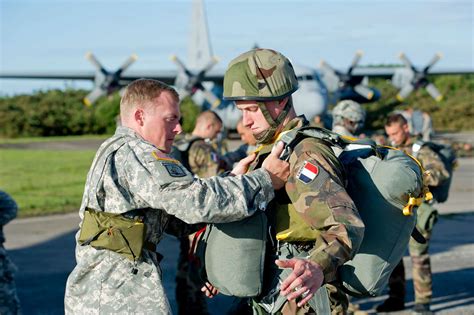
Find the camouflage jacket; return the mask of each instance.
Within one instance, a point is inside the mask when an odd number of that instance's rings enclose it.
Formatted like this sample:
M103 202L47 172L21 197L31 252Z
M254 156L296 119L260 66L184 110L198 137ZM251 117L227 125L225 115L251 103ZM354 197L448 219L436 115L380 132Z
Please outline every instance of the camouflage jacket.
M132 130L125 127L118 127L114 136L104 142L97 152L87 178L84 195L79 213L82 222L85 207L113 213L125 213L132 210L145 209L146 241L158 245L165 231L177 235L193 231L186 231L186 223L209 222L227 222L237 220L250 215L258 209L265 208L274 195L269 174L263 169L244 176L226 177L216 177L205 179L195 179L178 161L171 159L151 144L145 141ZM65 314L103 314L118 313L169 314L170 308L161 280L161 272L156 254L148 250L144 250L136 266L131 261L116 253L108 250L98 250L90 246L81 246L76 244L76 266L68 278L65 296ZM139 271L132 273L132 266Z
M295 230L301 228L301 222L307 227L309 232L299 237L303 241L310 240L311 248L309 252L311 260L319 264L324 272L325 282L335 281L337 268L353 257L361 244L363 238L364 226L353 201L344 188L344 177L342 167L334 165L333 160L327 155L335 155L330 148L316 139L306 138L297 144L289 158L290 168L290 175L285 188L277 191L275 200L269 205L270 209L266 212L270 222L276 227L276 231L292 231L287 233L298 234ZM302 115L289 122L282 132L308 124ZM259 148L259 154L251 168L259 166L262 158L270 152L272 144ZM281 215L281 208L289 214ZM292 225L300 225L299 227L292 229ZM297 236L292 236L294 240L299 241ZM310 169L309 174L305 169Z
M423 146L419 151L417 155L417 158L420 162L425 170L427 171L424 175L424 180L426 185L431 186L438 186L442 182L450 177L449 173L437 153L435 152L427 146ZM413 154L413 145L416 141L416 138L409 138L404 144L397 147L398 148L409 154Z
M202 178L206 178L214 176L218 174L220 169L221 161L220 155L215 149L212 144L204 139L200 139L194 141L191 145L188 152L188 162L191 169L190 170L192 173Z

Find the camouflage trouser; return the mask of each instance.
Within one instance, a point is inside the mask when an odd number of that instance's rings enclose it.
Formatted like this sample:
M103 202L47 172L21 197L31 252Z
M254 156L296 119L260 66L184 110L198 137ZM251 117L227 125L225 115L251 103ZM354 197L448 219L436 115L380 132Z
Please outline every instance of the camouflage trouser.
M417 221L417 227L426 240L426 244L420 244L411 237L409 244L409 250L412 263L413 280L415 295L415 303L420 304L430 303L432 296L432 277L430 259L428 252L429 248L429 243L432 233L432 229L437 219L437 211L427 204L423 203L418 210ZM405 274L403 261L402 259L390 276L389 283L389 294L391 298L405 299Z
M14 275L18 269L16 267L8 257L6 251L2 245L0 245L0 314L21 314L20 309L20 304L15 285L14 279Z
M200 315L205 315L209 314L207 308L206 297L201 291L202 283L197 278L189 276L193 271L191 270L192 266L190 266L188 254L190 247L190 240L187 236L185 237L179 238L180 246L180 252L178 260L176 279L176 299L178 307L178 314L181 315L193 314Z

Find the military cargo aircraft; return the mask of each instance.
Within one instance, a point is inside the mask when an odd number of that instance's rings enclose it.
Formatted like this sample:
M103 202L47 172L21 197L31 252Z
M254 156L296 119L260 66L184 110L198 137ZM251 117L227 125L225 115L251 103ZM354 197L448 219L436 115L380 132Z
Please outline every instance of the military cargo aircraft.
M188 59L186 64L177 56L170 57L177 67L177 71L136 71L130 70L131 66L137 59L137 55L131 55L116 71L107 70L92 53L87 53L86 58L92 63L96 70L87 72L72 72L14 73L0 72L0 78L13 79L32 79L89 80L94 82L94 86L90 93L84 98L84 103L90 107L98 98L120 90L132 81L141 78L149 78L156 79L175 86L181 97L191 96L195 102L204 109L212 109L220 115L227 128L234 129L240 117L240 113L232 103L222 101L222 86L224 72L212 69L218 63L218 58L212 54L203 0L194 0L192 11L192 28L188 50ZM413 90L424 87L433 98L439 101L442 97L437 88L428 81L427 74L473 73L474 71L429 71L442 55L437 54L429 64L420 71L402 53L401 57L406 67L370 67L366 68L357 66L363 53L357 52L347 71L336 70L323 60L319 68L310 67L294 64L295 71L299 82L299 89L294 95L295 110L299 113L304 114L309 118L326 113L329 103L334 103L342 99L352 99L361 103L376 101L380 96L380 92L374 88L368 85L368 77L392 78L392 82L399 90L397 98L401 100L407 97Z

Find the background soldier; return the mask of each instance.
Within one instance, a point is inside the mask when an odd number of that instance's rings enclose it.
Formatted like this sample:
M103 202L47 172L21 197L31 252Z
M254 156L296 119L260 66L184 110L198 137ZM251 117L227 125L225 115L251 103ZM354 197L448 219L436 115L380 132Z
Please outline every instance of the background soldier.
M366 113L359 103L351 100L343 100L338 103L332 111L333 121L332 131L344 136L355 137L362 129L365 123Z
M331 308L334 313L343 313L347 307L346 295L336 286L336 269L352 257L362 242L364 227L354 203L345 190L342 168L330 147L313 138L307 138L298 143L289 157L291 172L285 188L276 192L277 197L269 206L267 213L272 238L267 245L269 252L266 258L264 279L274 283L278 268L287 268L291 270L288 277L281 283L280 292L287 300L279 311L285 314L301 314L314 312L309 305L318 289L323 285L328 290L331 300ZM291 94L297 90L297 81L292 65L286 57L275 51L267 49L255 49L241 55L230 62L224 77L224 99L234 101L243 114L243 124L252 130L259 146L257 159L251 164L251 169L259 169L262 160L270 151L279 134L309 124L303 116L296 116L292 103ZM289 248L294 252L309 251L307 258L290 258L274 254ZM268 313L259 299L254 299L253 304L254 310L259 314ZM276 246L276 235L282 236L282 240ZM276 258L278 267L273 264ZM293 236L291 231L298 232Z
M65 298L65 314L115 314L119 313L170 314L171 310L161 282L160 256L156 252L156 247L165 232L178 236L195 231L189 224L204 222L228 222L242 219L265 207L274 196L274 190L282 187L288 174L288 164L278 158L283 146L276 149L264 163L264 168L241 176L215 177L197 180L177 161L168 157L175 135L181 132L178 94L174 89L161 82L154 80L140 79L128 85L121 100L120 108L122 125L117 128L115 135L105 141L98 150L87 178L84 195L79 213L81 218L81 230L77 233L76 256L77 265L67 279ZM242 174L253 157L249 157L235 167L232 174ZM123 221L134 223L129 226L135 234L126 234L119 228ZM139 227L145 225L145 235ZM90 225L85 218L92 218Z
M429 204L425 202L417 209L417 228L423 235L427 241L425 244L421 244L410 238L409 249L413 267L413 280L415 292L415 305L414 309L415 313L424 314L431 314L430 308L430 304L432 296L432 277L430 259L428 252L432 229L437 219L437 211ZM405 308L404 302L405 298L405 277L403 259L394 270L389 281L389 298L375 309L380 312L388 312L401 310ZM403 150L409 154L413 154L413 147L417 138L411 138L408 124L405 118L400 114L394 114L389 116L385 125L385 130L393 146ZM429 175L424 178L425 184L429 186L437 186L449 178L449 174L439 156L427 146L422 146L417 153L417 158Z
M222 127L222 121L218 115L211 111L204 111L197 118L195 127L192 134L185 136L180 142L181 145L186 147L186 151L181 154L181 158L187 158L187 161L180 161L184 165L188 165L190 172L199 177L205 178L217 175L220 169L221 164L220 155L215 149L211 142L216 139ZM179 238L180 246L180 252L178 262L176 280L176 298L178 306L178 314L208 314L205 296L201 289L203 283L199 282L196 277L191 277L190 273L195 271L190 269L189 256L190 243L194 234ZM171 154L173 157L173 150Z
M20 304L15 285L14 278L17 268L9 258L6 249L4 248L5 236L4 238L3 228L6 224L17 216L17 205L13 198L3 191L0 191L0 314L20 314Z
M256 141L251 130L243 125L242 120L239 120L236 127L237 131L239 134L242 142L245 142L235 150L227 153L222 157L223 162L224 161L227 168L231 168L233 164L239 161L249 155L253 153L257 147L256 146Z

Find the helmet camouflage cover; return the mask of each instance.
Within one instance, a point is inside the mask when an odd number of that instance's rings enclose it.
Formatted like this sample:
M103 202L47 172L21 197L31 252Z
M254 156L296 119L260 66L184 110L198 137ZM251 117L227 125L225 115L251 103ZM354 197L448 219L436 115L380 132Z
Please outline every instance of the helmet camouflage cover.
M242 54L230 62L224 77L224 85L223 100L248 100L263 101L280 100L296 91L298 87L298 82L291 62L279 52L269 49L254 49Z
M338 103L333 110L333 114L334 118L340 117L345 118L353 122L364 123L366 115L365 111L360 104L354 101L350 100L343 100Z

